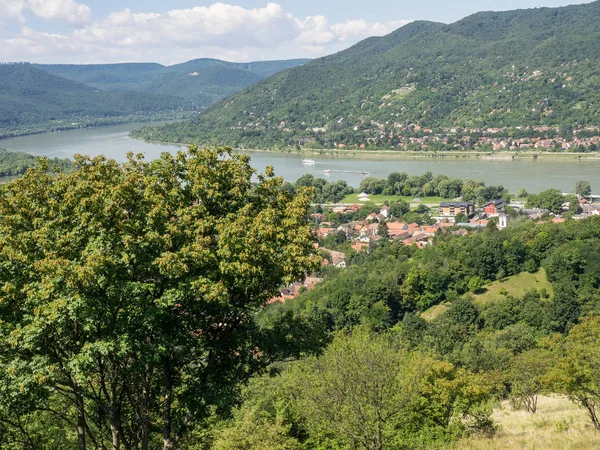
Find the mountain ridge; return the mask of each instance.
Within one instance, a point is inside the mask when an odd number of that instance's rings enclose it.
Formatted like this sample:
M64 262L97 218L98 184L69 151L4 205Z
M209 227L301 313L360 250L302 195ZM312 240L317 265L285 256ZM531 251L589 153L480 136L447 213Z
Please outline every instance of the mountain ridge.
M499 12L480 12L450 24L422 21L412 22L383 37L367 39L350 48L278 74L215 104L191 122L165 126L151 131L162 140L200 144L208 142L244 147L285 146L308 143L320 148L343 144L350 146L370 145L395 146L394 138L408 127L438 129L452 127L473 128L539 126L583 126L599 123L600 97L595 87L600 83L600 56L597 50L600 34L596 24L600 16L600 2L556 8L541 8ZM137 131L133 136L148 137L144 131Z
M203 108L217 101L280 71L306 63L309 59L298 59L236 63L210 58L198 58L185 62L168 66L155 63L126 63L85 65L71 64L31 64L35 67L49 73L86 84L97 89L109 91L131 91L157 93L183 98L194 103L197 108Z
M191 105L187 101L175 97L132 92L104 92L75 81L70 80L47 73L27 64L0 65L0 129L17 129L52 122L61 122L74 121L84 117L104 118L109 117L120 117L128 115L143 115L169 112L182 109L189 109Z

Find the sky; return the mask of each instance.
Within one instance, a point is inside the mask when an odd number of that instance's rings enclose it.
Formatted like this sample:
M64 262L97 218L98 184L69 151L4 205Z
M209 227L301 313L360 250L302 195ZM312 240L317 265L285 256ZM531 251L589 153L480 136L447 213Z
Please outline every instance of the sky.
M538 7L552 7L588 2L573 0L455 0L423 0L419 2L399 0L226 0L222 2L191 0L0 0L0 62L68 63L75 64L131 62L156 62L167 65L207 57L239 62L281 59L319 57L345 49L367 37L385 35L414 20L426 20L451 23L478 11L501 10Z

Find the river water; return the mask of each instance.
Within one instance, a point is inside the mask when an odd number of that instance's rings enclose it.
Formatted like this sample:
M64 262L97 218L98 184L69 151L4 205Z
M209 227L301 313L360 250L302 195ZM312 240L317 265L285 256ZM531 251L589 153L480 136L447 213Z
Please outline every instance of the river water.
M443 174L458 178L468 178L485 181L487 185L502 185L514 193L521 187L532 193L551 188L557 188L564 192L572 192L576 180L590 180L594 194L600 192L600 161L554 160L531 160L497 161L463 158L430 158L366 159L349 156L345 157L272 152L250 152L252 165L260 171L269 165L274 166L276 174L289 181L294 181L304 174L310 174L330 180L345 180L352 186L358 186L364 176L351 173L335 173L325 174L323 170L365 172L373 176L383 178L391 172L405 172L411 175L420 175L430 170L434 175ZM0 140L0 147L10 151L20 151L42 156L67 158L77 153L95 156L102 154L123 162L127 152L144 153L147 159L154 159L164 152L173 152L185 147L177 145L150 143L129 138L129 131L140 124L123 125L57 132ZM315 165L301 164L306 157L316 161Z

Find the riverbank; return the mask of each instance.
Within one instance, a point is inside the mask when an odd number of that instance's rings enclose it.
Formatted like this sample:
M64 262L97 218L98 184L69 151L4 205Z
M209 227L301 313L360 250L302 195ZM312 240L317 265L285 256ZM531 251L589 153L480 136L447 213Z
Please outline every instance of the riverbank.
M258 152L292 154L296 154L304 156L319 156L364 159L384 158L397 159L472 159L484 161L500 161L533 160L541 159L548 160L596 161L600 162L600 153L571 153L565 152L561 153L549 152L508 152L444 151L439 152L417 151L377 150L341 150L335 149L317 150L307 149L299 150L247 149L234 148L235 151L242 152Z
M6 130L0 129L0 141L13 138L68 131L90 129L122 125L135 124L139 126L150 125L155 125L188 119L194 115L194 112L183 112L174 116L172 113L166 114L159 114L147 116L132 116L114 117L102 119L85 120L73 121L69 123L62 123L62 121L56 123L35 125L24 129L12 130Z
M304 157L316 157L321 156L331 158L339 157L346 159L350 158L363 159L449 159L471 159L485 161L500 161L533 160L541 159L546 160L596 161L600 162L600 152L591 153L549 152L542 152L526 151L522 152L506 151L492 152L470 151L434 151L372 150L322 149L304 149L298 150L294 148L278 149L261 149L233 148L234 151L242 153L267 153L297 155ZM134 139L154 144L186 146L190 144L140 139L130 136Z

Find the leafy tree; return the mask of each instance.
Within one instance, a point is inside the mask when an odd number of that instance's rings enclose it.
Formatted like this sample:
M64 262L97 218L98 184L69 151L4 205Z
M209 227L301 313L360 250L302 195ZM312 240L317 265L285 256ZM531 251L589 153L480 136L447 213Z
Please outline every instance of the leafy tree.
M202 419L212 405L225 408L238 383L282 354L282 347L271 346L270 331L259 329L253 317L282 284L299 278L316 265L307 218L310 192L301 189L295 197L281 189L282 179L274 177L270 168L254 183L248 155L235 155L228 149L202 150L193 147L174 156L167 154L150 163L130 154L124 165L104 158L75 157L79 169L73 174L48 175L43 164L0 189L0 227L0 386L6 399L19 399L26 412L45 411L56 421L76 432L78 449L84 450L89 442L96 448L174 448L190 421ZM1 405L9 413L20 414L10 401ZM47 404L70 404L68 410L56 410Z
M387 225L387 223L385 221L381 221L378 225L377 231L378 235L386 239L390 238L389 237L389 231Z
M368 449L380 449L388 445L397 432L396 428L400 423L400 418L417 396L424 379L428 364L421 358L413 357L390 341L390 336L376 335L356 330L351 337L341 337L335 340L322 357L303 366L298 376L299 386L299 407L312 430L323 437L330 436L339 444Z
M589 197L591 194L591 186L589 181L582 180L575 182L575 194L576 194L582 197Z
M455 216L455 223L468 223L469 221L468 216L462 213L460 213Z
M471 326L478 328L482 326L482 321L479 311L472 301L461 298L453 302L446 314L448 318L456 323L462 324L470 327Z
M600 430L600 421L598 417L598 408L600 408L600 317L593 317L585 320L570 331L562 346L559 347L559 358L556 365L550 372L547 379L555 391L566 396L572 401L585 409L596 430Z
M390 203L390 211L391 215L397 218L401 218L410 211L410 205L408 202L404 201L395 201Z
M360 185L359 190L368 194L381 194L384 189L385 189L386 185L386 180L380 179L373 177L366 177L361 181Z
M474 293L481 289L484 285L484 281L478 276L473 276L468 282L468 287L469 291Z
M523 406L527 412L534 413L537 411L537 405L538 395L546 390L546 385L544 379L552 363L552 355L548 350L540 349L535 349L526 351L515 356L511 362L511 366L507 377L511 384L511 396L513 403L518 407Z
M489 398L493 386L486 377L475 375L462 369L455 369L452 364L436 361L422 354L407 352L390 333L375 335L356 327L351 336L339 336L321 357L300 365L295 373L297 406L299 413L304 417L310 436L309 442L315 446L324 442L343 447L371 449L414 447L419 442L434 442L440 438L464 431L466 425L480 419L478 410Z
M556 214L560 214L562 211L562 206L565 201L563 194L559 190L555 189L549 189L536 194L532 194L528 196L527 201L527 205L530 207L535 207L539 208L546 209Z
M517 193L517 197L520 198L524 198L528 197L529 194L528 193L524 188L520 188Z

